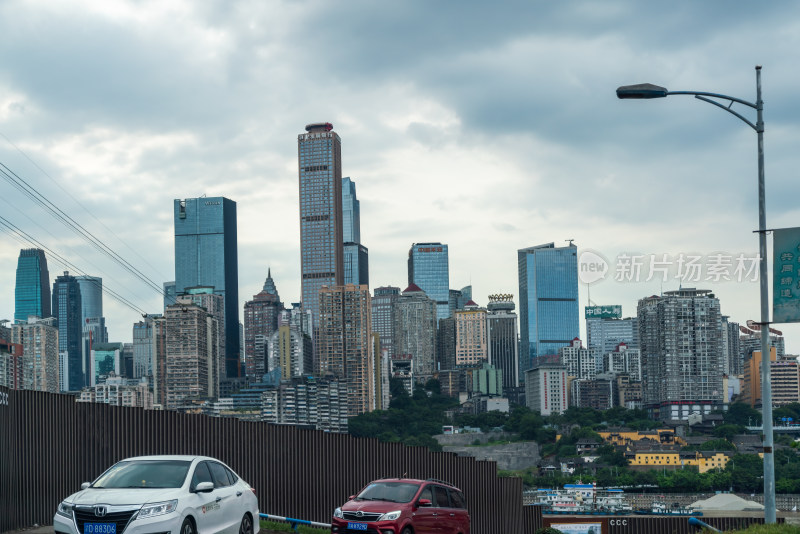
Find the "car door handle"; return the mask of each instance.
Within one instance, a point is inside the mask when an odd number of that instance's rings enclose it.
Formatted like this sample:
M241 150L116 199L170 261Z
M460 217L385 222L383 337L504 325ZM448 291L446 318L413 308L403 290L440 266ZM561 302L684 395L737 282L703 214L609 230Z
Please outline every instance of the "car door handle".
M452 517L453 517L456 515L453 513L448 514Z
M222 499L221 497L217 497L216 500L216 502L220 502Z
M432 515L434 516L438 516L439 514L434 512Z
M240 497L241 496L243 492L241 491L237 491L237 497Z

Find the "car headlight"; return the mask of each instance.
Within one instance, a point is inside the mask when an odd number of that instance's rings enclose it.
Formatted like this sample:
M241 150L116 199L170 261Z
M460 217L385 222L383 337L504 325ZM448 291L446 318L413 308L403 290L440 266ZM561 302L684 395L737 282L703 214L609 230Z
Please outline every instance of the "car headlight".
M72 504L66 501L63 501L58 505L57 510L57 514L72 519Z
M147 518L170 513L176 510L178 501L177 499L168 501L144 505L139 511L138 518Z
M395 520L400 517L400 516L402 512L399 510L395 511L391 512L385 513L378 518L378 521L393 520Z
M343 518L343 514L341 508L336 508L333 513L333 516L336 518Z

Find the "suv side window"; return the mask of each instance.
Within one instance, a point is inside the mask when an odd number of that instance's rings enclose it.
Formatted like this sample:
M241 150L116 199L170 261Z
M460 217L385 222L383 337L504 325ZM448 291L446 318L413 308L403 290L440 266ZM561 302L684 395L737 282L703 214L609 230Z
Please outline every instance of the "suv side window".
M231 485L227 472L223 465L216 462L208 462L212 477L216 488L226 487Z
M439 486L434 486L435 500L435 506L449 508L450 506L447 490L445 487Z
M449 489L450 497L452 504L453 508L465 509L466 505L465 500L461 492L453 489Z
M435 502L434 502L431 488L433 488L429 485L428 485L423 488L424 489L420 492L419 499L427 499L431 502L431 506L435 506Z
M192 478L191 487L193 490L201 482L213 482L213 480L210 473L206 462L202 462L197 465Z

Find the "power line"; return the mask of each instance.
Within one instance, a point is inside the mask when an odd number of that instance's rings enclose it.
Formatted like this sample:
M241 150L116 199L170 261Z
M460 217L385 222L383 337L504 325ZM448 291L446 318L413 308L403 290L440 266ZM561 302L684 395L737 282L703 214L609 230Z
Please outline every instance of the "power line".
M114 261L158 294L163 296L163 290L161 286L149 278L112 249L39 192L0 161L0 176L10 183L27 197L50 213L57 220L69 228L85 240L100 252Z

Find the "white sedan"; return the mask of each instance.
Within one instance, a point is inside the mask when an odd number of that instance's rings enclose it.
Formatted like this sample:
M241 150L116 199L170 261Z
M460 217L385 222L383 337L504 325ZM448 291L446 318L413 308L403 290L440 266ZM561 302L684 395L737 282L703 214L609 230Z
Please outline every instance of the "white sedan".
M91 483L83 483L80 491L68 497L60 503L54 517L54 529L57 534L255 534L259 531L258 502L253 489L226 465L214 458L198 456L142 456L123 460L111 467Z

